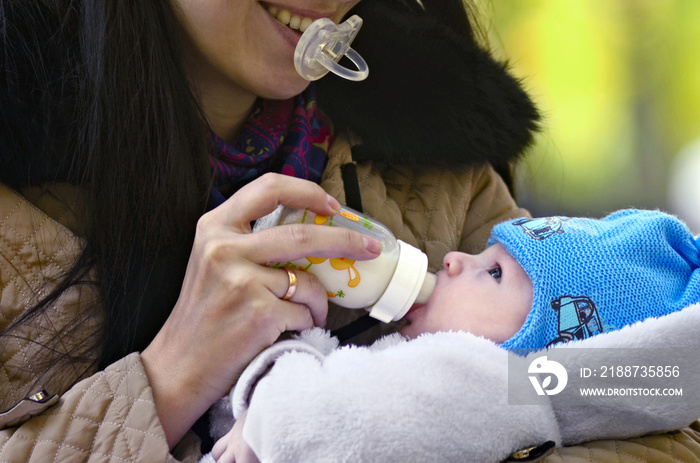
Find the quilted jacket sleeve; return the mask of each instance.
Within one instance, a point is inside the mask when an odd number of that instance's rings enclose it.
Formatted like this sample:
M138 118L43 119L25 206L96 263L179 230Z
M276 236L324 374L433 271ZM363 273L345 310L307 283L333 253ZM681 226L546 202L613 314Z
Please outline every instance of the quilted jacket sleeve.
M55 351L68 351L101 324L101 311L85 309L99 304L92 284L77 285L64 292L59 300L39 316L14 328L11 324L47 292L47 288L71 266L82 248L70 212L63 207L67 202L51 200L61 196L59 190L33 192L31 203L24 196L0 184L0 332L4 332L0 345L0 462L126 461L150 462L177 461L175 455L187 462L199 459L199 443L187 436L171 454L157 415L150 387L138 354L133 354L120 360L101 372L74 370L63 367L34 371L34 364L25 359L40 359ZM40 389L47 391L47 400L33 401ZM56 338L56 332L71 334Z
M154 462L177 461L170 453L164 434L157 416L149 384L138 354L131 354L98 373L78 383L61 397L58 403L18 426L0 431L0 461L46 462L53 461L103 461Z

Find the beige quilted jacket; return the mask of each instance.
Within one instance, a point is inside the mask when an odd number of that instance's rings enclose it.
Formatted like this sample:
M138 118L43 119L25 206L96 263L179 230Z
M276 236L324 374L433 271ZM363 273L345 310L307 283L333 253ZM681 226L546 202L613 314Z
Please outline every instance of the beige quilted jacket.
M361 193L363 212L379 220L390 228L398 238L425 251L428 257L430 271L438 271L442 266L442 259L447 252L457 250L472 253L481 252L485 246L493 226L500 221L529 214L526 210L518 208L501 177L489 166L475 168L459 167L450 170L423 166L419 168L372 163L356 164L357 178ZM335 144L329 155L329 160L321 182L323 188L342 203L346 203L345 185L341 176L341 165L353 164L351 148L354 140L342 141ZM327 326L331 331L367 313L362 310L349 310L330 305ZM369 343L381 335L398 329L395 324L380 324L359 336L351 338L352 343Z
M149 384L137 352L88 377L57 375L62 381L49 377L36 384L38 378L23 360L26 353L40 345L47 332L46 326L62 326L68 312L79 310L82 305L94 303L96 295L89 286L69 291L35 323L22 327L24 331L10 342L4 339L0 349L0 462L118 461L124 462L196 461L200 458L198 440L190 434L170 453L157 416ZM386 223L400 239L425 249L432 269L438 269L445 251L456 249L473 252L483 248L492 225L502 219L526 213L516 207L502 181L489 167L448 171L432 169L412 170L404 167L357 165L364 211ZM0 329L4 329L45 293L51 282L70 266L80 251L79 222L66 204L74 204L76 192L71 187L53 186L44 190L23 190L22 195L0 184ZM673 450L675 461L700 461L696 432L688 428L682 434L658 437L661 455ZM339 170L341 165L351 162L349 144L339 142L334 145L322 183L324 188L344 203L345 193ZM640 450L632 454L644 456L643 451L652 447L634 442L594 443L589 447L573 449L578 452L571 461L602 461L593 458L624 456L628 445ZM330 327L342 325L359 315L355 311L335 310L328 319ZM102 321L90 320L84 328L89 329Z
M68 311L80 310L81 305L95 303L95 293L88 287L70 290L40 319L23 327L12 341L4 338L0 351L2 365L0 376L0 462L119 461L177 461L170 454L155 409L147 378L137 353L122 359L103 371L84 379L56 372L39 384L31 366L23 363L26 353L45 342L52 328L59 328L69 319ZM81 242L70 228L75 228L75 217L65 204L76 191L70 187L57 186L48 190L29 190L25 192L44 212L15 192L0 183L0 329L5 329L26 309L43 296L51 282L71 266L81 249ZM101 320L91 320L97 325Z

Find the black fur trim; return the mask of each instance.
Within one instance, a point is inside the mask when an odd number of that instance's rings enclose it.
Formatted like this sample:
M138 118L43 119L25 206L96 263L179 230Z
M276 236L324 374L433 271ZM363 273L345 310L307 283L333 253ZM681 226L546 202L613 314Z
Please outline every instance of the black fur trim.
M369 64L369 77L363 82L350 82L329 74L318 82L318 103L328 114L338 130L350 129L362 139L363 144L352 151L356 161L371 160L389 163L414 164L470 165L488 162L496 166L506 166L516 159L531 142L538 125L539 114L518 80L510 75L505 64L498 62L474 40L466 14L461 26L453 13L456 4L464 12L461 0L422 0L427 9L419 8L414 0L363 0L353 11L363 18L364 23L353 45ZM446 6L451 3L452 13Z

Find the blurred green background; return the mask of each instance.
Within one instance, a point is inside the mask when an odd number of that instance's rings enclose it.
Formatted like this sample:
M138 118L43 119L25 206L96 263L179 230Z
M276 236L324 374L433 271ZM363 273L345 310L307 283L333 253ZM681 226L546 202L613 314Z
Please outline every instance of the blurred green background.
M528 156L519 168L517 186L518 201L536 215L600 215L624 207L657 208L677 214L686 220L696 234L700 232L700 62L700 0L475 0L491 48L499 58L508 60L515 75L520 77L543 114L542 130Z

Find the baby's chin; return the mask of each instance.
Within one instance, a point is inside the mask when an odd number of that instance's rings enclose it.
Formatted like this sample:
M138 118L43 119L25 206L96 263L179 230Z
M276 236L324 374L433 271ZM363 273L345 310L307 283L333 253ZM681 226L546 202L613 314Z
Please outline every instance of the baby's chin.
M415 339L417 336L417 334L413 332L413 330L410 324L411 323L409 323L399 330L399 333L403 336L409 339Z
M411 339L415 338L423 332L421 328L421 319L426 305L422 305L414 304L404 317L404 319L407 323L399 330L399 333L404 336Z
M420 323L416 321L417 322L408 321L408 323L402 327L399 331L400 334L405 337L410 339L414 339L424 332L420 327Z

